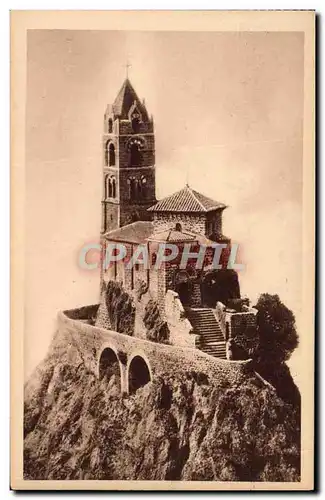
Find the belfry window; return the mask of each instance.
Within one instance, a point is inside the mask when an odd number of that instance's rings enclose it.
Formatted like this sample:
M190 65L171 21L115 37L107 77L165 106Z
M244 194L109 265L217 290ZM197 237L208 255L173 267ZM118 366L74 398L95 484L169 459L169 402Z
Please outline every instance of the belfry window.
M110 142L109 149L109 166L115 166L115 148L113 144L111 143Z
M134 200L136 199L137 187L137 182L135 178L133 177L128 179L129 191L129 198L130 200Z
M105 199L110 198L116 198L116 180L114 176L108 176L108 174L105 178Z
M141 153L139 147L139 145L135 143L132 143L130 147L130 156L129 165L132 166L139 166L141 162Z

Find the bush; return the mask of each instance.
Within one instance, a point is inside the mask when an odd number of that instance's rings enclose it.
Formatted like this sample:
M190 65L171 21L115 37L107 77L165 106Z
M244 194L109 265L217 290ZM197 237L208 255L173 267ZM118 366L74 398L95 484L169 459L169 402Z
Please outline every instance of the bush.
M295 325L295 319L294 315L281 301L278 295L271 295L264 292L259 298L255 307L258 311L257 316L257 324L259 343L254 353L253 357L256 371L258 372L275 387L279 396L286 401L294 404L300 406L300 393L293 380L286 362L290 357L295 348L298 346L298 337Z
M298 344L298 336L296 331L294 314L282 303L278 295L271 295L264 292L259 298L255 307L258 311L257 318L257 325L259 337L259 347L256 356L261 360L265 359L280 362L287 361Z

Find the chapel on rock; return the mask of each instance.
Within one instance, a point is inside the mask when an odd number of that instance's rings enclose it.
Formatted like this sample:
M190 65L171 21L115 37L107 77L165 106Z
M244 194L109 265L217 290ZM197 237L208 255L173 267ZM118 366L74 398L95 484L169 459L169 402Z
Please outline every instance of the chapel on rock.
M126 290L132 292L140 285L158 304L161 316L168 324L173 344L186 345L198 348L213 356L227 359L230 350L226 347L241 336L254 336L256 329L256 310L250 307L248 299L241 299L237 273L231 269L227 269L231 240L223 234L222 216L227 205L209 198L186 184L182 189L159 201L156 200L155 179L155 141L153 117L149 115L144 101L139 99L130 81L126 78L113 104L108 105L104 116L103 153L103 182L101 241L104 257L107 244L122 243L128 251L125 257L101 272L101 285L113 280L120 282ZM178 257L155 268L158 246L170 244L176 244L180 251ZM196 258L189 259L185 269L179 269L184 245L189 245L193 253L204 247L206 252L202 264L198 269ZM145 249L151 264L150 268L140 263L130 267L126 265L139 246ZM224 245L221 256L221 269L209 271L204 270L212 262L216 242ZM99 319L99 324L104 327L103 320Z

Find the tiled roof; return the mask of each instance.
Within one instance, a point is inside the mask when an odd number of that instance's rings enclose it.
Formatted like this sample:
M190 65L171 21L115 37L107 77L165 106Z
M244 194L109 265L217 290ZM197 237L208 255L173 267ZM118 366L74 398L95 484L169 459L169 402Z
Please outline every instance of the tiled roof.
M128 119L128 114L132 105L136 101L138 109L142 115L142 119L146 120L148 119L148 115L145 107L138 97L131 83L128 78L126 78L113 104L113 111L114 115L118 116L122 119Z
M173 228L162 231L156 231L153 222L149 221L138 221L106 233L105 238L109 241L139 244L145 243L146 241L169 242L177 243L178 242L196 242L205 246L210 246L215 244L215 241L211 240L204 235L192 232L182 231L177 231ZM224 242L230 242L229 238L223 235L219 235L217 240L219 243Z
M187 185L183 189L159 201L153 206L148 209L149 211L156 212L189 212L204 213L215 210L227 208L224 204L213 200L202 194L194 190Z
M216 242L211 240L204 235L192 232L182 231L177 231L172 228L167 230L158 232L154 232L148 239L151 241L170 242L195 242L201 245L206 246L213 246ZM228 242L229 240L228 238L222 235L219 235L218 240L219 243L224 242Z
M138 221L127 225L120 228L109 232L105 234L105 239L112 241L133 243L137 244L144 243L150 236L153 232L154 228L153 223L149 221Z
M193 234L181 231L177 231L173 229L169 229L164 231L159 232L155 232L151 237L149 237L150 240L168 242L175 242L192 241L196 241L195 235Z

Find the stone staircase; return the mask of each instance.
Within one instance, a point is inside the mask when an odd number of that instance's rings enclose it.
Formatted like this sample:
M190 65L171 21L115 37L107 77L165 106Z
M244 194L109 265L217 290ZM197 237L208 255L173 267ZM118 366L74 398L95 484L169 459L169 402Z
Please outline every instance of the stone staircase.
M215 317L212 309L208 308L187 308L186 310L187 316L193 327L195 334L200 335L196 342L196 347L206 353L217 358L226 359L226 344L219 324Z

